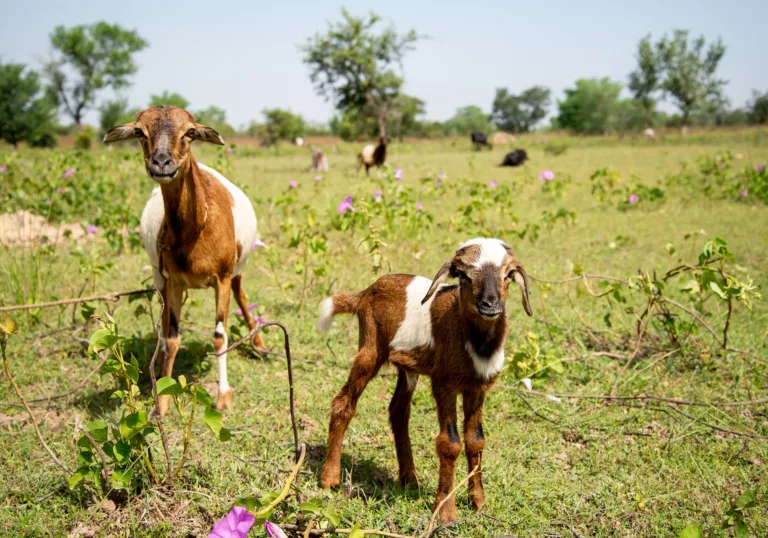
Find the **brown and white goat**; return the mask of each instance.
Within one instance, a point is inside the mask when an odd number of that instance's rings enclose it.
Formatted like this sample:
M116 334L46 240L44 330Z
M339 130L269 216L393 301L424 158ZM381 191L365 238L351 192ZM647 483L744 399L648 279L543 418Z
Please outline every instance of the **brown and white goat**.
M360 167L365 166L366 172L366 176L369 176L369 169L374 166L380 167L383 166L386 161L386 155L387 145L389 140L387 136L382 136L377 146L371 145L366 145L358 155L359 166L357 170L359 174Z
M503 366L507 324L505 306L509 284L514 281L521 288L523 308L531 316L526 273L509 246L499 240L479 238L468 241L458 249L454 257L444 264L433 280L418 276L397 274L383 276L368 288L356 294L340 292L322 303L319 329L324 332L329 329L334 315L344 313L357 314L359 322L359 347L348 380L332 401L327 453L321 476L321 485L325 488L338 486L340 481L340 462L343 439L362 392L384 363L391 362L398 370L397 385L389 407L389 417L395 440L401 483L417 482L408 429L411 401L419 375L430 376L437 408L440 431L435 442L440 464L436 505L446 498L454 484L455 463L461 451L456 404L458 394L462 395L464 412L463 433L469 469L479 468L484 444L482 409L485 396ZM469 499L476 511L485 501L481 473L477 472L469 481ZM442 506L440 517L443 523L456 520L455 500L451 499ZM448 278L459 278L459 285L443 286Z
M155 106L140 112L135 121L112 129L105 136L104 143L138 138L143 150L146 172L160 186L154 189L141 217L141 235L152 265L155 284L161 292L165 305L162 315L161 348L163 352L161 374L170 377L180 342L179 327L183 292L191 288L214 287L216 301L216 326L213 339L214 349L219 352L227 348L226 328L232 290L251 330L255 325L242 284L241 272L257 238L256 218L252 205L244 193L215 170L196 162L190 150L192 141L198 140L223 145L224 141L215 130L195 122L193 116L183 109L170 106ZM229 408L232 402L232 390L227 380L226 354L218 357L219 391L216 409ZM161 415L167 413L170 396L159 396L155 406ZM259 349L265 348L263 340L257 332L252 343Z

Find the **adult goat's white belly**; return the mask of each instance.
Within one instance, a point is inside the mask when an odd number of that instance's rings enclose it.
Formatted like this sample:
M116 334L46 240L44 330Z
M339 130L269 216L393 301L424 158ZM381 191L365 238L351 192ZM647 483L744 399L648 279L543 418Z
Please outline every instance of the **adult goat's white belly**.
M253 248L257 235L257 220L252 204L243 191L232 183L217 171L205 165L198 163L199 168L218 180L232 195L234 202L232 210L233 214L236 241L240 246L240 256L236 261L233 276L239 274L245 265L248 255ZM158 238L164 217L164 207L161 188L157 186L153 191L142 213L140 231L144 246L149 257L156 286L160 289L164 286L167 275L160 272L159 254L157 246Z

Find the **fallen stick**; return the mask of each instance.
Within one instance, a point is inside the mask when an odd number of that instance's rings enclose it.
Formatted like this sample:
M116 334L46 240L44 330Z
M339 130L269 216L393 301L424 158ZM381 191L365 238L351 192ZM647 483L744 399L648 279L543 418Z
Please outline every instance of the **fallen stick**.
M43 308L47 308L94 301L118 301L121 297L148 293L153 290L137 290L126 292L113 292L101 295L82 298L73 298L56 301L32 304L19 305L0 307L0 312L5 312Z

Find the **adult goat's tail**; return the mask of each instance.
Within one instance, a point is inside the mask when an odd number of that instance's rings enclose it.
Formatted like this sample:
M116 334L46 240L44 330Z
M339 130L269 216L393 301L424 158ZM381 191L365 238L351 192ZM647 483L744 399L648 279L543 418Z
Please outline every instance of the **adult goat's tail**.
M330 329L332 324L333 318L336 314L354 314L358 312L360 300L359 295L345 292L340 292L333 296L324 299L320 305L320 315L317 326L318 330L325 335Z

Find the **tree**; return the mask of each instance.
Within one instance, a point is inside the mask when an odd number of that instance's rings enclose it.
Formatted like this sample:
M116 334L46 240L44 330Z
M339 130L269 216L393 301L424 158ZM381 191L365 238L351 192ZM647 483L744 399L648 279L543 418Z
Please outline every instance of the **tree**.
M139 111L138 109L129 109L128 101L124 98L120 98L113 100L104 102L99 108L99 120L100 132L102 137L113 127L134 121L135 117Z
M151 95L149 106L168 105L186 109L189 105L189 101L179 94L175 92L170 94L168 90L164 90L162 94L158 95Z
M488 134L495 130L495 126L488 115L478 106L470 105L458 109L453 117L445 122L444 126L447 133L455 135L468 135L476 131Z
M292 140L304 134L305 124L302 116L280 108L273 108L263 110L266 121L264 129L264 136L270 145L278 143L281 140Z
M81 25L70 28L57 26L50 37L55 57L45 68L52 87L65 111L79 127L82 123L83 115L94 103L99 91L109 87L117 89L129 86L128 78L138 70L133 60L133 55L147 46L147 42L134 31L125 30L118 25L112 25L102 21L92 25Z
M682 114L682 125L687 127L692 110L708 99L715 99L722 94L722 89L726 81L715 78L715 73L726 49L720 38L705 50L706 42L703 35L689 43L687 30L675 30L671 40L664 36L656 45L656 53L663 78L659 86L665 94L672 97Z
M534 86L527 89L519 95L513 95L505 88L497 88L492 107L492 118L498 128L507 132L528 132L540 121L546 116L550 103L551 93L548 88L541 86Z
M746 106L749 122L753 124L763 124L768 123L768 91L762 94L755 90L753 92L752 99L748 102Z
M636 58L638 63L638 68L629 75L629 88L634 98L643 108L645 112L646 125L650 127L655 106L654 94L659 88L660 67L659 61L651 43L651 37L649 34L639 42Z
M52 145L55 141L55 102L49 94L41 93L41 87L38 73L27 69L23 64L0 64L0 137L15 146L23 140L33 145Z
M559 113L557 124L560 128L569 129L582 134L603 134L615 127L615 115L619 105L618 97L622 88L621 84L613 82L606 77L601 79L580 79L576 81L576 86L565 90L566 97L564 101L558 101Z
M414 49L414 43L420 38L413 29L405 34L398 34L392 26L376 34L374 28L382 19L373 13L361 18L353 17L347 10L342 9L343 21L329 24L328 32L324 35L318 34L308 40L302 48L305 54L304 61L310 68L310 78L315 87L316 93L333 102L335 107L343 114L354 111L376 119L380 136L385 136L387 122L393 114L403 82L403 76L393 68L398 65L402 72L402 59L407 52Z

